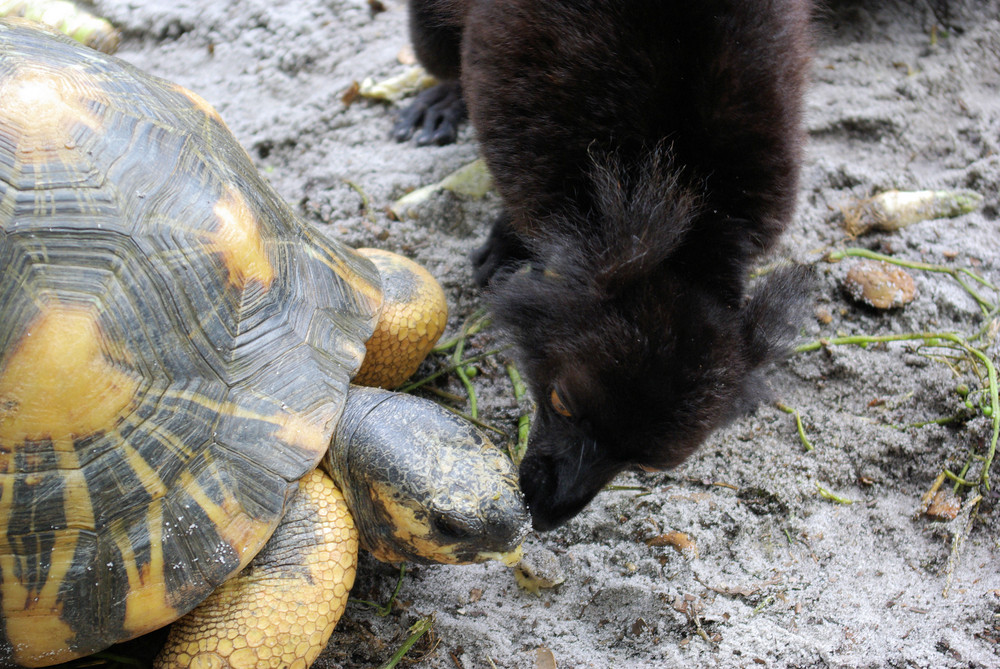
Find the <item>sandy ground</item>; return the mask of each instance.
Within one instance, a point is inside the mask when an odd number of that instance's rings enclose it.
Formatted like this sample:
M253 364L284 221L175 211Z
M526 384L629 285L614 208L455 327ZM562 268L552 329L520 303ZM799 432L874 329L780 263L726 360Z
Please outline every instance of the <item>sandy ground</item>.
M565 581L536 595L517 587L511 571L499 565L463 567L421 566L408 570L394 610L386 618L352 603L317 667L379 666L401 645L414 621L433 614L433 629L404 660L421 667L544 667L548 652L560 667L1000 667L1000 512L993 492L981 501L956 560L951 560L953 539L970 526L969 512L949 521L918 515L921 497L945 466L958 471L969 452L985 453L993 424L977 410L949 425L906 426L957 414L963 406L955 387L965 382L975 399L982 384L966 365L944 363L905 343L882 346L834 346L793 356L770 377L778 401L799 410L814 451L805 451L792 416L770 404L714 436L685 466L665 474L626 474L562 530L528 538L529 557L552 560ZM855 245L913 261L964 266L1000 283L1000 0L952 0L948 16L936 0L839 1L823 18L808 105L809 149L803 173L799 211L779 254L817 265L818 282L801 341L845 335L978 330L985 322L974 301L949 276L913 270L918 297L905 308L876 314L847 300L840 286L853 258L834 265L820 260L829 249ZM421 148L388 140L393 105L363 100L346 106L341 97L356 80L402 73L397 56L408 43L403 0L299 0L291 4L258 0L99 0L96 8L126 31L119 56L197 91L215 105L282 195L310 222L353 245L378 246L405 253L425 264L444 284L452 310L450 334L481 305L466 259L499 206L495 194L479 200L436 194L416 219L397 222L386 217L385 206L415 187L433 182L475 158L478 146L468 126L453 147ZM978 212L850 241L841 228L839 209L851 200L890 188L971 188L986 196ZM481 362L474 382L483 418L512 439L518 415L531 407L514 401L502 354ZM365 557L353 594L386 602L398 571ZM498 333L487 330L469 343L472 354L496 347ZM681 532L694 546L683 553L655 538ZM979 345L996 361L999 346L987 337ZM840 503L820 495L820 488L852 503ZM446 364L441 358L426 362L424 372ZM453 378L441 387L461 392Z

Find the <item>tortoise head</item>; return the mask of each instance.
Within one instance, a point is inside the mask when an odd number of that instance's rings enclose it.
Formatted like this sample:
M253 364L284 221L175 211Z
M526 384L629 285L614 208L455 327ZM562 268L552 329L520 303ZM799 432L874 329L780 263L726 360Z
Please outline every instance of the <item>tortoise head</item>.
M520 544L530 527L528 512L518 485L516 471L511 461L476 428L431 401L407 395L352 385L325 464L345 495L359 530L363 546L382 561L437 562L455 564L498 559L513 565L520 557Z

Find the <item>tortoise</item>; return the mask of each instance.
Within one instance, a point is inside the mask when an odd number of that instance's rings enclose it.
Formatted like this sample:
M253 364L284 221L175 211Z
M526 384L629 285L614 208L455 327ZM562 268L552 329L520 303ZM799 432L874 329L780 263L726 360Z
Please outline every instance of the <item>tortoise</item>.
M306 667L315 659L343 610L353 580L358 542L381 560L462 563L497 558L513 563L529 523L513 465L479 431L429 400L350 383L354 379L391 388L412 372L443 328L444 316L423 305L444 295L427 272L393 254L353 251L300 220L261 176L212 106L191 92L21 19L0 22L0 427L0 666L45 666L85 655L174 622L159 665Z

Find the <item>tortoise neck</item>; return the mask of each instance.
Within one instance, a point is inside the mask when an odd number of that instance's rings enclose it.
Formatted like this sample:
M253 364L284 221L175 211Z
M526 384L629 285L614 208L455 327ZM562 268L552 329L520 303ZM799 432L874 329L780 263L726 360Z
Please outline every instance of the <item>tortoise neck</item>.
M393 397L396 393L378 388L351 384L349 388L342 414L335 431L326 457L328 471L343 491L349 475L350 447L355 433L359 426L363 424L370 414L377 406Z

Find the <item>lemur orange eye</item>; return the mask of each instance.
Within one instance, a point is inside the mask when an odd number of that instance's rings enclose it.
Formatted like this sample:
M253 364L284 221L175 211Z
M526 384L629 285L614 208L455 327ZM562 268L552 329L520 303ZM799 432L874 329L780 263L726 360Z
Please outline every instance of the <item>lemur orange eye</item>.
M558 413L566 417L572 417L572 414L565 405L555 389L552 389L550 396L550 402L554 410Z

